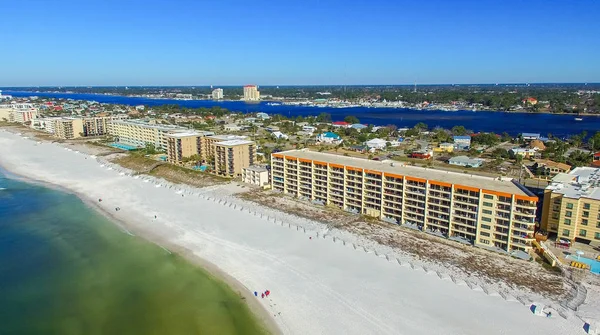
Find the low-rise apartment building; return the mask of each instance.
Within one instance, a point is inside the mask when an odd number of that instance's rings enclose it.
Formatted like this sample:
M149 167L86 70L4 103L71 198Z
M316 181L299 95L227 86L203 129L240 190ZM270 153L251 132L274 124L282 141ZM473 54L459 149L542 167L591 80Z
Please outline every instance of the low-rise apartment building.
M245 140L246 136L222 135L216 135L211 132L190 131L186 132L166 134L167 144L167 157L169 162L176 164L182 164L186 158L197 156L199 160L211 166L211 172L222 176L231 177L241 176L243 169L252 165L256 162L256 152L255 143L252 141Z
M165 136L167 140L167 158L170 163L181 164L187 158L197 155L202 159L206 159L208 152L205 143L206 141L204 137L214 135L214 132L192 131L184 132L166 134Z
M38 117L39 112L37 108L32 104L28 103L11 103L0 105L0 121L4 121L14 123L18 123L23 124L29 122Z
M214 167L213 171L215 174L227 177L237 177L242 175L242 169L256 163L256 153L255 142L246 140L228 140L226 141L217 142L213 144L214 152Z
M262 166L250 166L242 169L242 182L252 185L259 186L264 188L270 185L269 174L268 170Z
M108 130L108 134L112 135L116 141L138 147L143 147L149 144L154 145L157 149L166 150L168 145L165 134L190 131L186 128L170 125L154 124L148 121L134 120L114 120L107 123Z
M600 169L589 167L578 167L567 173L559 173L552 180L551 184L545 189L542 216L541 229L557 237L570 240L577 240L587 243L600 243Z
M54 136L60 139L74 139L79 138L83 136L83 120L80 118L71 118L65 117L63 118L59 118L54 120Z
M128 115L124 114L122 115L118 115L98 117L87 117L83 118L83 130L84 136L102 136L108 134L108 126L109 122L113 121L124 120L128 119Z
M386 221L414 226L426 231L438 232L448 237L461 237L479 246L494 247L507 251L517 250L530 251L534 238L535 221L538 198L517 182L509 178L500 179L415 167L387 161L377 161L309 151L305 149L271 154L271 185L272 189L325 204L333 205L351 212L377 217Z

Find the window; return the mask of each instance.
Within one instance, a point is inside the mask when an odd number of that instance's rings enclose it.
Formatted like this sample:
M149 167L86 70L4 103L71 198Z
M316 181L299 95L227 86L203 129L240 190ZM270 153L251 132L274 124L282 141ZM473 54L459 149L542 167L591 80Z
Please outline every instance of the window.
M570 211L566 211L565 216L568 217L572 217L572 212Z
M571 203L567 203L566 206L567 209L573 209L573 204Z
M553 213L552 216L553 219L559 219L559 214L557 213Z
M493 220L491 218L487 217L482 217L482 220L486 222L490 222Z
M490 233L488 232L481 232L481 235L484 236L489 237L490 235Z
M579 231L579 236L585 237L586 235L586 230L583 230L583 229Z
M582 219L581 224L587 226L588 224L588 220L586 219Z
M582 216L587 218L588 216L589 218L589 211L583 211L582 214Z
M557 211L556 212L560 211L560 206L559 206L555 205L557 206L553 206L553 211Z
M560 198L556 198L554 201L554 204L560 204L561 203L561 199Z
M590 204L588 203L584 203L583 208L587 210L591 209L590 208Z
M482 224L481 227L483 229L489 229L487 230L491 229L491 226Z
M480 238L480 243L486 244L490 244L489 240L481 239Z
M493 207L493 204L489 202L483 202L483 205L489 207Z
M487 214L491 215L493 213L491 212L493 211L484 209L481 211L485 214Z
M600 240L600 233L596 232L595 235L595 239Z
M570 231L566 229L564 230L563 231L562 235L568 237L570 232Z
M571 224L571 220L569 219L565 219L564 222L565 225L570 225Z
M485 194L484 193L484 198L487 199L493 200L494 198L494 196L493 195Z

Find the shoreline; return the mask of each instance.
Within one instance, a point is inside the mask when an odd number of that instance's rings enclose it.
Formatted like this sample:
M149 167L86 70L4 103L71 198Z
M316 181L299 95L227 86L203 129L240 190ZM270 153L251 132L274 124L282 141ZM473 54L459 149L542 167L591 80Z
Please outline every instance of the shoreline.
M573 320L558 318L552 322L530 317L527 303L542 303L559 309L558 304L536 295L517 290L514 295L497 286L486 288L485 279L459 276L437 268L436 264L419 265L405 255L346 232L333 230L317 222L301 220L283 212L266 210L228 195L228 191L172 185L159 179L131 176L127 170L103 161L84 159L83 153L59 144L36 144L34 138L26 139L8 130L5 136L0 133L0 152L8 169L54 185L65 185L69 193L90 195L81 200L92 199L89 206L101 206L107 215L123 218L125 230L132 225L166 243L157 244L170 249L173 244L183 249L172 248L184 256L186 252L218 265L221 270L247 287L264 287L276 293L271 298L255 302L271 313L280 330L292 334L318 333L325 334L395 334L399 328L414 334L437 333L447 335L458 333L473 334L489 331L488 325L500 316L512 321L494 330L499 334L510 329L528 330L573 329ZM110 209L124 204L122 210L115 213ZM153 220L155 214L159 214L159 220ZM104 199L101 204L96 202L98 198Z
M134 237L138 237L184 259L191 264L206 272L213 280L222 282L231 290L237 293L244 302L252 315L263 329L269 334L276 335L283 334L271 315L258 301L249 289L240 282L214 264L198 256L194 255L193 251L181 246L174 244L147 230L142 229L133 224L129 223L125 220L117 217L107 210L98 205L94 200L87 196L61 185L27 177L9 168L0 159L0 172L3 172L7 178L55 190L76 196L84 205L104 217L119 229L124 229L124 233L128 233Z
M471 112L476 113L480 112L493 113L527 114L538 115L571 115L577 117L581 116L592 117L600 117L600 114L584 113L565 113L539 112L517 111L487 110L478 110L460 109L455 111L431 108L431 109L408 107L380 106L358 106L348 107L326 106L327 108L342 109L348 109L350 110L358 108L375 109L393 109L391 110L404 109L419 112L444 112L448 113L463 112ZM80 94L115 97L126 98L155 100L190 101L202 101L214 103L214 106L209 106L205 108L216 107L220 107L219 104L229 102L240 102L250 104L256 104L274 102L282 103L283 106L294 108L299 106L291 104L286 104L279 100L270 100L250 101L225 99L221 100L203 99L186 99L164 98L157 98L137 96L132 96L113 94L90 93L42 92L20 91L6 91L9 93L24 93L31 94L26 97L36 96L35 93L48 94L56 94L65 95ZM301 107L309 107L318 110L322 108L315 105L305 105ZM106 104L135 106L135 105L112 103ZM85 99L72 99L79 101L88 101ZM276 115L281 113L273 112L268 114ZM230 112L244 112L242 111L230 110ZM168 105L166 102L159 105ZM54 97L41 97L44 98L56 98ZM24 98L18 96L15 98ZM312 116L318 116L316 114Z

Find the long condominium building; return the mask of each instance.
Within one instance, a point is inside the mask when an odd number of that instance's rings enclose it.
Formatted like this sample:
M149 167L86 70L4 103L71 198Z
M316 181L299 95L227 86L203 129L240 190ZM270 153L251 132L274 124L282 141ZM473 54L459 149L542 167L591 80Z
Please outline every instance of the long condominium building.
M166 135L170 133L185 132L190 131L187 129L179 126L156 124L147 121L137 120L117 120L111 121L107 124L108 129L108 133L114 137L116 141L138 147L143 147L149 144L154 145L157 149L166 150L168 145Z
M14 103L4 104L0 105L0 121L3 121L15 123L19 123L23 124L31 121L37 117L39 113L38 109L32 104L28 103L20 103L12 102Z
M196 156L201 161L211 166L213 173L224 176L229 177L241 176L243 168L253 165L256 161L256 152L255 143L252 141L245 140L246 136L224 135L216 135L211 132L190 131L178 133L166 134L167 144L167 158L169 162L176 164L182 164L186 158Z
M84 136L102 136L108 134L108 124L112 121L125 120L129 117L125 114L121 114L119 115L88 117L83 118L83 132Z
M514 180L506 178L492 178L403 165L397 162L377 161L309 151L305 149L271 154L271 185L273 189L291 195L338 207L351 212L377 217L386 221L418 227L425 231L466 239L475 245L507 251L519 250L530 251L534 239L535 219L538 198Z
M559 173L552 180L551 184L545 189L542 213L541 228L556 237L573 241L577 240L585 243L600 242L600 169L588 167L579 167L574 169L569 173Z
M255 85L247 85L243 87L244 99L246 101L256 101L260 100L260 92L258 91L258 87Z

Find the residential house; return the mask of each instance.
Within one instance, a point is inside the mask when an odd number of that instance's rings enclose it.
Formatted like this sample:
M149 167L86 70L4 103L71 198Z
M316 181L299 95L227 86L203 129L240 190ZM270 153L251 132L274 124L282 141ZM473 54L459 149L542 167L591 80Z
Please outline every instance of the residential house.
M335 127L347 128L350 127L350 124L344 121L337 121L332 123L332 125Z
M466 167L470 167L477 168L483 165L484 161L483 159L477 158L470 158L466 156L457 156L449 159L448 163L451 165Z
M276 138L277 139L285 139L285 140L289 139L289 136L279 131L276 131L272 133L272 136Z
M540 155L537 148L529 149L531 148L513 148L509 150L509 154L511 154L514 158L518 155L523 157L524 158L534 158L540 156Z
M386 148L387 141L382 139L377 138L369 140L365 143L368 148L376 149L377 150L381 150Z
M522 140L528 141L539 140L541 136L541 134L537 133L522 133L521 136L524 139Z
M546 149L545 145L541 140L537 139L536 140L532 140L529 144L529 147L532 149L536 149L540 151L542 151Z
M323 143L334 144L338 144L342 143L342 139L339 135L332 132L326 132L321 134L320 134L316 137L317 142Z
M311 134L318 129L316 127L312 126L305 125L303 126L302 127L302 131L306 132L307 133L311 133Z
M440 153L445 152L450 153L454 151L454 143L440 143L438 147L433 149L435 153L436 152Z
M226 124L228 125L224 125L224 130L227 131L241 131L243 129L240 125L234 124Z
M260 112L256 114L256 118L263 120L271 119L270 118L270 117L267 113L261 112Z
M433 152L428 150L416 150L418 151L413 151L409 156L410 158L425 159L431 159L433 156Z
M567 164L555 162L551 160L545 159L538 159L531 168L540 178L545 179L551 179L555 176L560 173L567 173L571 170L571 166Z
M592 166L599 167L600 167L600 152L598 152L593 155L593 159Z
M367 126L362 124L353 124L348 128L352 128L355 129L359 131L361 131L366 128L367 128Z
M454 136L453 139L456 151L457 150L468 150L470 149L471 141L471 137L467 135L468 136Z

